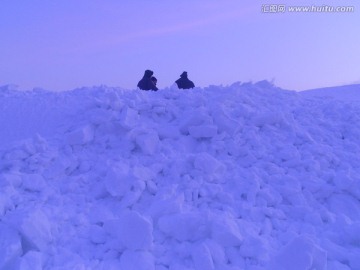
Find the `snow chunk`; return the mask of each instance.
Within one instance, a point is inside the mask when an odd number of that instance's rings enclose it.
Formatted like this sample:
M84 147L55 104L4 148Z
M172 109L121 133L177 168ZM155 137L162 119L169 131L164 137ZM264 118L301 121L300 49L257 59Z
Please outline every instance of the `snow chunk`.
M151 205L149 209L149 213L150 213L153 219L157 219L161 216L172 214L180 212L184 199L183 197L179 196L178 198L164 199L158 199L154 201Z
M110 170L108 172L105 178L105 186L107 191L113 196L124 196L129 190L131 186L131 180L133 179L129 179L130 175L129 174L129 169L130 171L129 165L123 162L118 162L116 165L112 166Z
M180 132L177 126L168 125L166 126L159 126L157 129L158 134L160 139L168 138L175 139L179 138L180 134Z
M211 232L212 237L215 241L221 245L226 247L235 246L239 246L243 242L243 238L235 221L234 221L229 218L221 218L223 219L214 221Z
M231 135L235 134L236 130L240 127L240 123L239 123L233 119L232 119L224 112L223 108L215 108L213 113L212 114L214 122L217 126L219 131L222 131L227 133Z
M94 132L93 128L89 125L67 133L66 138L67 142L71 145L82 145L88 143L92 141L94 137Z
M108 172L104 180L106 191L113 196L122 198L123 206L129 206L136 202L139 198L146 187L146 181L151 180L153 174L151 170L145 167L141 166L135 166L131 169L127 163L121 161L117 163L116 162Z
M117 258L115 259L102 261L97 267L96 269L103 270L117 270L122 269L120 263L119 259Z
M212 174L222 167L222 165L219 161L209 154L205 152L196 155L194 162L194 167L197 169L209 174Z
M155 264L153 255L151 253L142 251L131 251L127 250L121 255L120 262L120 269L133 270L155 270Z
M90 239L93 243L98 244L104 244L106 241L106 233L103 227L96 225L91 225L89 231L90 235Z
M266 246L263 242L263 239L259 237L249 236L247 236L242 244L240 248L240 255L245 258L246 258L267 259Z
M106 220L114 219L114 214L112 213L110 208L105 206L105 205L100 204L96 204L92 206L89 211L89 221L94 224L104 224L102 223Z
M348 266L337 261L329 261L328 266L328 270L350 270L352 269Z
M164 216L159 219L158 223L160 230L169 236L173 236L180 241L193 241L204 238L208 234L208 230L205 224L206 224L202 217L197 214L193 213L185 213L181 214L175 214Z
M152 225L146 218L142 216L138 213L134 211L127 211L120 214L118 219L106 221L104 225L105 231L112 237L117 238L123 247L127 249L136 250L146 250L151 248L153 240L152 233Z
M189 132L189 128L196 126L200 126L205 125L203 126L211 125L213 121L212 119L207 112L202 109L196 109L189 111L185 112L182 116L182 121L179 126L182 134L187 135Z
M194 138L210 138L214 137L217 133L218 128L216 126L210 125L201 125L199 126L190 126L188 129L190 135Z
M19 270L41 270L43 269L42 260L42 253L35 251L29 251L22 257L20 261L20 265Z
M15 230L8 226L4 224L0 224L0 269L8 269L7 267L22 254L22 247L20 235Z
M204 244L205 244L211 255L212 261L213 259L214 264L218 265L222 265L227 263L227 261L224 248L218 243L211 239L207 239Z
M43 211L38 209L33 212L29 214L24 218L20 224L19 228L22 235L29 244L31 249L36 249L41 251L45 251L48 247L48 243L52 240L51 226L50 221Z
M212 259L211 254L206 244L202 243L202 244L197 245L193 248L192 252L192 256L196 270L201 270L205 269L210 270L215 269L215 267Z
M277 256L275 256L270 264L270 270L286 270L290 269L297 270L306 270L310 269L325 270L327 269L327 255L325 251L318 247L313 243L311 239L305 236L299 236L293 240L281 250Z
M122 112L121 110L120 121L120 125L125 128L128 129L135 127L139 119L139 116L138 111L127 106L123 108Z
M142 166L141 166L138 165L133 167L133 174L136 178L144 181L148 181L154 178L155 177L155 173L149 168Z
M358 199L352 196L345 193L341 193L337 194L332 194L328 200L328 205L332 212L343 215L345 215L356 221L360 220L360 212L359 203Z
M22 179L20 175L21 174L12 173L8 173L10 174L1 174L0 177L0 185L10 184L11 185L14 187L19 187L22 183Z
M157 151L159 144L159 137L157 133L153 132L150 132L146 134L141 134L136 137L136 142L144 154L153 155Z
M44 176L42 176L38 174L26 174L22 176L23 181L23 185L22 185L24 189L30 191L34 192L38 192L42 191L46 187L46 183L43 177Z

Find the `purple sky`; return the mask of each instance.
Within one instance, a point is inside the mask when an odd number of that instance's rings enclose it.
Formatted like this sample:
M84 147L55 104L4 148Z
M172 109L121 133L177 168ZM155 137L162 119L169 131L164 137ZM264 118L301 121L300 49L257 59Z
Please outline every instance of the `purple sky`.
M85 0L2 0L0 4L0 84L18 84L22 90L40 87L51 90L69 90L77 87L97 85L120 86L126 88L135 88L145 69L153 69L160 88L171 86L183 71L188 71L189 77L198 86L229 84L238 81L275 80L275 84L286 89L300 90L360 82L360 33L360 5L358 1L339 0L307 1L289 0L279 1L288 7L292 5L312 5L355 6L355 13L261 13L262 5L280 2L268 0L153 0Z

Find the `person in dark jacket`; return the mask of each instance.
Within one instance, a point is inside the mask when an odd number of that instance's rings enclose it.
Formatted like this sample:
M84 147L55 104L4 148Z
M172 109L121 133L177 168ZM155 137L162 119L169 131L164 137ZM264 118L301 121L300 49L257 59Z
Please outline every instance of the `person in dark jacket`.
M146 70L142 79L138 82L137 86L142 90L150 90L157 91L158 89L151 79L152 75L153 75L153 71L149 70Z
M193 88L195 87L194 83L190 80L189 80L187 76L187 72L185 71L180 75L180 79L176 80L175 82L177 85L179 89L188 89Z
M152 75L151 80L154 84L156 87L157 85L157 78L153 76Z

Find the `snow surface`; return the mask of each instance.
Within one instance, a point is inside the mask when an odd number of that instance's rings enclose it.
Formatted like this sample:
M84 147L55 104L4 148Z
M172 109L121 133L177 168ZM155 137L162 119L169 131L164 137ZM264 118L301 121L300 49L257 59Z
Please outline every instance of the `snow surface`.
M300 94L307 97L328 98L332 98L338 100L340 100L346 102L360 102L360 84L355 84L351 85L347 85L334 87L330 87L314 89L303 91L300 92Z
M0 87L0 171L0 269L65 269L184 270L188 269L205 270L217 269L222 270L249 269L289 270L325 269L336 270L360 269L360 155L360 109L359 105L341 102L334 99L311 98L295 92L282 90L265 81L257 83L235 84L228 87L215 86L187 91L172 89L164 89L154 92L103 87L84 88L60 93L42 91L19 92L8 87Z

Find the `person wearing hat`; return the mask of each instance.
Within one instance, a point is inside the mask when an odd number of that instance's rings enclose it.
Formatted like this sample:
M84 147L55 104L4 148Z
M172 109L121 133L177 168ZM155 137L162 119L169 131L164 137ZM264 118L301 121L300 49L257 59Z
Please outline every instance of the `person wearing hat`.
M188 89L193 88L195 87L194 83L190 80L189 80L187 76L187 72L185 71L180 75L180 79L176 80L175 82L177 85L179 89Z
M157 91L158 89L154 83L151 79L152 75L153 75L153 71L149 70L146 70L142 79L138 82L137 86L142 90L150 90Z

